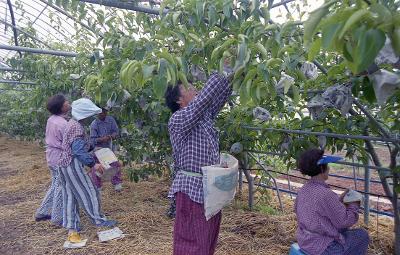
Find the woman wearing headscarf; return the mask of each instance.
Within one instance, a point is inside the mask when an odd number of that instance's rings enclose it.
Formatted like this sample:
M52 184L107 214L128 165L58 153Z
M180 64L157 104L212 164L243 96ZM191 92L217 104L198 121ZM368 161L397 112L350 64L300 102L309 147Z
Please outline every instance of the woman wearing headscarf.
M48 118L46 126L45 143L46 141L46 160L51 173L51 184L41 204L36 213L35 218L36 221L48 220L50 219L55 225L62 225L62 194L59 182L59 173L58 162L60 159L62 151L61 149L64 130L67 123L66 117L71 108L68 100L63 95L59 94L49 98L47 104L47 109L52 115Z
M84 166L92 167L101 172L104 170L101 164L96 164L94 158L89 152L89 143L84 131L84 125L90 124L91 117L102 112L90 99L82 98L72 102L72 117L66 126L62 146L62 153L60 161L60 176L63 192L63 202L64 206L63 213L63 226L69 230L68 237L68 241L75 243L81 242L81 238L79 233L80 227L79 206L83 208L93 223L98 226L105 227L112 227L118 223L113 220L108 220L101 211L100 198L97 190L93 184L89 176L85 171Z

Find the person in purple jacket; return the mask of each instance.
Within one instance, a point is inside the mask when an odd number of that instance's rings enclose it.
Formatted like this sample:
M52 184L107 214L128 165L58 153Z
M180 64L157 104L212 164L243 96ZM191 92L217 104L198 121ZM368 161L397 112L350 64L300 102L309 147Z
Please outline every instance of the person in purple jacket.
M309 180L299 191L295 203L295 212L297 216L298 227L296 236L300 249L307 254L312 255L325 255L336 254L357 255L366 254L368 249L369 239L368 233L363 229L348 229L358 221L359 216L358 211L360 207L360 202L356 202L344 204L343 199L347 191L343 193L340 197L330 189L328 185L325 181L328 179L329 170L328 163L338 162L342 157L330 156L324 155L324 151L317 149L311 149L304 152L300 157L298 163L298 167L302 174L312 176Z
M59 180L59 172L58 161L61 156L62 149L61 149L63 133L67 122L66 117L71 108L68 100L62 94L58 94L49 98L47 104L47 110L52 114L47 120L45 137L46 147L46 159L51 175L51 184L42 202L35 215L35 220L39 221L52 219L50 220L57 225L62 225L62 195Z

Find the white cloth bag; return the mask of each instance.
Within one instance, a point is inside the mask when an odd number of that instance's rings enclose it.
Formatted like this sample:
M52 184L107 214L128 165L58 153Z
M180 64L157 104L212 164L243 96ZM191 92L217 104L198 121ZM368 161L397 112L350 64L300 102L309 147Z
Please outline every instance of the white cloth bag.
M230 203L234 197L236 192L236 187L238 183L238 160L233 156L228 154L222 153L220 159L221 157L221 164L217 165L208 166L202 167L203 177L204 204L205 214L206 220L208 220L218 213L222 208ZM222 167L226 162L228 167Z

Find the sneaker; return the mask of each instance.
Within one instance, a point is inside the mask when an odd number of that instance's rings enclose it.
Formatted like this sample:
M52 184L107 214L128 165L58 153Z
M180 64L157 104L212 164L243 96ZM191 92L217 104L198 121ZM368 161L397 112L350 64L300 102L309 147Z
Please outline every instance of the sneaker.
M36 222L41 221L49 220L51 219L51 215L36 214L35 217L35 221L38 221Z
M119 223L115 220L107 220L99 224L97 224L97 226L102 227L113 227Z
M70 233L69 232L67 240L72 243L80 243L82 241L81 237L79 233L75 231L74 231Z
M123 188L121 183L117 184L114 186L115 191L120 192Z

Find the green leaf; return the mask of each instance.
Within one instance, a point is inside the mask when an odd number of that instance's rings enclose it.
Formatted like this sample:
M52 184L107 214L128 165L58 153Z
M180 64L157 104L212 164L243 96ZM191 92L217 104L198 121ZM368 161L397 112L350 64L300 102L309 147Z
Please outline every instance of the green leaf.
M167 88L167 80L162 76L158 75L154 77L153 80L152 88L154 93L158 99L162 99L163 98Z
M196 1L196 13L198 20L198 22L201 22L203 19L204 15L204 11L205 5L206 3L202 1Z
M335 24L330 24L322 28L322 47L325 49L334 49L336 48L334 44L336 35L343 25L343 23L337 23Z
M69 2L69 0L63 0L62 3L62 7L66 10L67 10Z
M355 46L355 54L352 55L356 64L356 73L362 72L368 68L374 61L379 52L385 44L386 37L384 33L380 30L374 29L368 29L365 33L361 33L358 39L358 43L356 48Z
M400 56L400 26L394 29L390 36L392 44L392 46L397 56Z
M173 23L176 27L178 24L178 20L181 14L181 13L182 12L178 11L174 13L173 12L172 19Z
M261 14L262 18L263 17L265 25L266 24L268 24L268 22L270 19L270 14L267 6L263 5L265 6L263 6L260 8Z
M293 102L296 106L299 103L300 99L300 93L299 88L295 85L292 86L293 98Z
M209 6L208 11L208 18L209 24L211 27L215 25L217 23L217 19L218 15L214 4L213 4Z
M339 1L337 0L331 0L326 3L319 8L310 13L310 15L308 19L304 23L304 42L306 46L311 42L317 28L322 19L325 15L329 13L329 7Z
M312 42L308 51L308 61L310 61L314 60L315 57L319 54L321 46L321 42L322 42L321 38L318 38Z
M153 72L155 69L155 65L143 65L142 68L143 74L143 78L146 80L152 76Z
M377 3L373 4L369 7L370 12L375 14L374 17L375 18L376 18L379 24L379 28L384 29L388 29L391 27L392 23L392 18L393 16L389 9L385 6L381 4ZM376 17L377 15L377 19Z
M353 13L350 17L346 22L339 35L340 40L342 37L343 39L344 34L354 25L365 16L370 15L370 12L364 8Z
M223 13L227 19L231 19L230 18L232 15L232 2L230 1L225 1L223 8Z
M254 14L254 12L259 10L260 4L260 0L251 0L251 4L250 9L251 13Z
M189 83L186 76L182 71L178 71L178 78L184 85L184 86L188 87L189 85Z
M238 69L237 68L244 65L245 64L246 56L248 52L247 44L244 40L239 44L237 52L237 57L234 69Z
M351 51L352 53L352 47L350 42L347 42L347 43L343 45L343 55L348 61L353 62L354 62L354 60Z
M363 91L363 96L369 103L373 103L376 102L376 97L372 82L369 79L365 78L367 79L363 79L362 89Z
M162 77L166 77L167 73L167 71L168 61L167 61L163 58L162 57L159 61L158 66L158 74Z
M287 93L292 86L292 82L290 82L290 81L286 79L284 82L284 94L288 94Z

